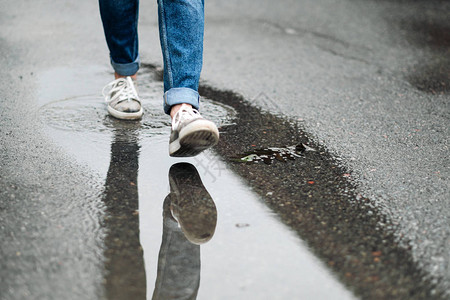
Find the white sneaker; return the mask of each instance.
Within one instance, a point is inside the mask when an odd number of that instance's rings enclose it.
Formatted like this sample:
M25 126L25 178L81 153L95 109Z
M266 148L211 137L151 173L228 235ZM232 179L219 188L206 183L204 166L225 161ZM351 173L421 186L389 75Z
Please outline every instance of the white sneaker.
M212 122L203 118L197 110L190 107L191 106L183 105L175 115L172 121L172 127L169 144L169 155L176 157L188 157L197 155L204 150L217 144L219 137L219 133L216 125Z
M107 109L110 114L115 117L119 119L125 119L132 120L139 119L143 116L143 111L140 99L137 93L133 80L129 75L125 78L119 78L111 82L104 87L102 92L106 102L107 102Z

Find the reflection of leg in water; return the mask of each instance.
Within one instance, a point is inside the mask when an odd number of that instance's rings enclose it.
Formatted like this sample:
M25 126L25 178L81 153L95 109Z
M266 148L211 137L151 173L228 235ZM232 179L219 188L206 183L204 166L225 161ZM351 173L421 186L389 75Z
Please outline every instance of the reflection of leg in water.
M169 194L164 202L163 223L163 239L158 259L158 267L157 278L152 300L165 300L169 299L186 300L196 299L200 280L200 246L190 243L183 234L176 221L171 215L170 208L170 196Z
M142 250L139 240L139 221L137 213L138 205L137 175L138 169L138 157L139 149L137 133L140 124L136 122L116 123L114 134L114 140L111 146L111 159L105 184L104 201L106 208L106 215L104 223L107 233L105 240L106 252L105 250L106 261L105 265L107 273L105 280L105 286L107 299L145 299L146 291L146 284Z
M158 260L158 273L152 300L183 299L187 300L196 299L200 281L200 244L209 241L214 234L217 218L217 213L215 205L211 197L204 187L197 171L193 165L186 163L180 163L172 166L169 173L171 192L165 199L163 207L163 238Z

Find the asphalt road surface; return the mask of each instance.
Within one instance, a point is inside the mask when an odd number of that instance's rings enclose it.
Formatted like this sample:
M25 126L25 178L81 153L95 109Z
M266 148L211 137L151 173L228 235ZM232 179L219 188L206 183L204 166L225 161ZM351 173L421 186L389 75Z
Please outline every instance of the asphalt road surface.
M450 103L450 2L435 0L424 1L325 0L231 1L207 1L204 61L200 93L215 102L205 105L221 125L221 141L212 154L193 161L201 173L212 170L204 162L219 161L227 168L227 182L242 182L237 198L246 193L244 186L268 209L266 216L275 215L286 237L274 229L268 236L284 242L299 239L314 256L311 273L327 282L322 294L302 294L324 299L334 294L342 298L387 299L448 299L450 287L449 107ZM145 154L165 147L168 122L150 101L142 125L123 125L107 117L99 96L101 89L112 77L96 1L6 1L0 1L0 120L1 150L0 177L1 299L118 299L150 297L148 285L145 292L145 272L150 277L144 232L152 232L153 224L143 224L141 207L147 194L157 193L161 208L165 191L152 192L154 178L165 178L172 162L167 155L157 155L159 168L145 167L154 163ZM279 292L279 299L297 298L296 287L288 284L295 272L287 272L289 256L297 262L308 256L282 255L294 249L273 243L274 263L284 263L287 268L277 272L260 260L265 251L255 251L249 246L246 258L257 266L237 290L257 286L254 298L265 299L264 289L272 284ZM140 88L151 98L159 93L161 57L158 35L156 3L141 1L139 32L143 78L147 80ZM298 145L299 158L283 162L280 154L271 165L233 163L239 155L261 154L257 149ZM233 230L246 230L246 225L262 233L248 236L265 236L253 218L250 223L237 221ZM272 281L253 283L251 277L270 272L281 274ZM217 299L239 299L227 287L214 291ZM209 272L205 261L204 280L209 283L207 274L225 272L226 263ZM213 179L207 187L211 194L225 195ZM248 239L257 250L265 239ZM240 213L222 205L219 198L216 204L219 210ZM129 197L129 201L117 204L116 197ZM95 94L93 106L83 100ZM114 155L121 144L124 156ZM245 269L236 269L236 274L245 273Z

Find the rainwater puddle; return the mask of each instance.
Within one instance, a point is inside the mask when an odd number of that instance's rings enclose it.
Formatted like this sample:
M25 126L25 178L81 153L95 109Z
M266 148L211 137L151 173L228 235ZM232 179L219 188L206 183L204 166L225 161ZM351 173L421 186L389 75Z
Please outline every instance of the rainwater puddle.
M208 242L199 246L199 252L186 251L184 246L178 250L170 248L169 237L163 235L163 204L170 191L169 183L170 169L178 160L167 159L166 142L148 144L141 148L139 178L139 187L141 242L143 246L147 275L147 299L151 299L154 292L158 289L158 295L168 295L172 293L194 293L198 290L198 299L353 299L352 295L341 284L337 282L327 269L308 249L296 235L278 220L277 216L262 203L259 197L212 152L208 152L198 157L182 160L192 164L200 175L202 182L215 204L217 211L217 223L214 235ZM155 285L160 274L156 272L167 252L178 256L178 260L172 265L167 265L165 269L176 268L182 273L187 272L193 281L188 287L176 281L171 284L171 290L160 292L164 285ZM197 261L201 262L201 270L195 267ZM171 238L177 239L176 232L172 232ZM187 241L182 234L179 239ZM176 227L179 236L182 230ZM173 244L178 245L177 240L172 240ZM198 282L193 279L200 277L199 286ZM166 263L171 264L167 258Z
M154 79L152 73L142 68L139 90L143 99L145 113L142 121L124 122L108 117L101 97L97 93L111 76L100 70L93 72L95 78L79 79L82 71L61 69L41 75L45 92L41 99L40 117L49 137L67 153L69 158L89 167L106 180L101 197L105 205L103 220L106 234L104 240L105 290L106 298L125 299L161 299L176 296L197 295L197 299L351 299L353 295L340 283L323 263L315 257L293 231L281 222L279 218L245 182L231 171L229 166L212 151L207 151L194 158L176 159L168 156L168 144L170 125L168 117L163 114L161 106L162 84ZM203 98L201 113L223 128L234 123L236 114L234 108ZM172 170L181 162L188 163L195 189L187 189ZM198 234L186 214L206 216L208 226L196 229L205 231ZM55 76L65 77L58 83L67 85L53 90L46 79ZM81 87L87 92L83 95L76 96Z
M115 132L124 128L137 131L140 144L151 143L160 139L166 141L170 132L170 118L162 112L162 100L163 88L161 83L153 81L151 72L142 73L139 78L139 92L143 101L144 115L142 120L124 122L108 116L105 112L106 106L104 99L100 94L102 88L113 75L99 70L91 70L97 77L89 83L80 80L80 74L76 71L65 69L57 69L44 74L40 77L43 85L40 98L43 103L38 112L40 118L51 137L81 164L86 164L94 170L104 174L107 170L109 163L109 146ZM213 121L219 126L224 126L232 124L236 112L230 107L221 104L208 99L202 99L201 111L203 116ZM80 91L80 85L88 93L80 96L74 94ZM63 78L58 81L52 80L52 78ZM52 98L52 95L61 97L59 99ZM47 85L54 82L54 87ZM79 73L85 73L81 69Z

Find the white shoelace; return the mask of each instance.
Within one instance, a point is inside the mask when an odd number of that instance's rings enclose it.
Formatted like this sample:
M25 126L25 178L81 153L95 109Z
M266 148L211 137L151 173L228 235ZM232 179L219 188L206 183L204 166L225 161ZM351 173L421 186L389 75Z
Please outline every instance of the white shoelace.
M201 118L201 116L197 109L191 108L186 108L182 107L175 115L173 119L172 125L172 129L175 130L179 125L181 123L186 120L189 120L195 118Z
M108 84L103 88L102 93L104 97L106 102L111 102L119 98L119 102L127 100L133 99L137 101L140 101L132 79L130 76L125 78L119 78L113 81ZM112 93L115 95L111 98Z

